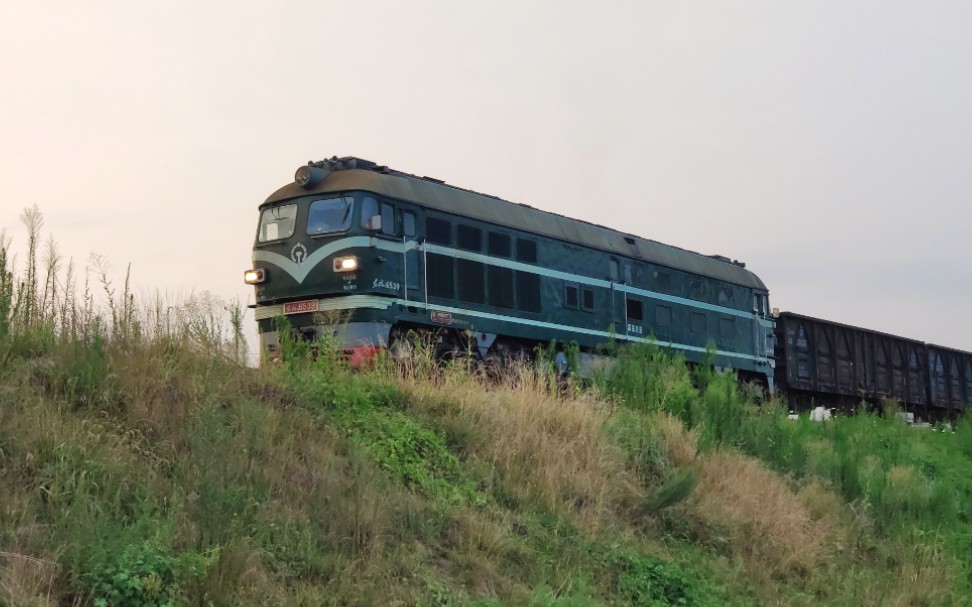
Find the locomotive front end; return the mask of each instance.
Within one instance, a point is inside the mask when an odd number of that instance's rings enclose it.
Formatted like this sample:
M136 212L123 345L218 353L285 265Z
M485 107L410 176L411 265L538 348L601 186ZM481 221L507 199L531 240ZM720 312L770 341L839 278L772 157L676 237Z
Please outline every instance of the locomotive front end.
M300 167L293 182L273 194L259 208L259 222L253 250L253 266L244 273L244 281L255 288L256 302L253 307L259 330L261 354L272 360L280 357L278 325L285 321L304 339L336 338L353 362L370 357L388 341L389 326L383 313L399 294L394 281L386 280L390 258L376 234L381 228L381 217L368 192L355 189L349 179L328 179L338 170L352 167L334 166L338 161L330 161L331 165ZM342 170L346 174L360 171Z

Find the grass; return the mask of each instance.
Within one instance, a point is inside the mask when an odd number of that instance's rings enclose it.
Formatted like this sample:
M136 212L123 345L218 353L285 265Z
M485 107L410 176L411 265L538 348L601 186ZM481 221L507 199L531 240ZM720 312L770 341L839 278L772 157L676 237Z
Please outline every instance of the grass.
M603 440L603 431L610 413L608 405L583 392L562 398L550 379L528 366L515 365L497 382L489 381L457 365L431 380L408 369L399 382L409 414L440 429L451 449L458 453L478 484L510 506L524 505L558 512L591 531L608 522L618 509L640 498L641 491L627 469L622 451Z
M762 592L771 592L780 578L837 604L966 604L970 586L969 528L972 480L969 455L970 419L959 419L955 432L913 429L895 416L893 406L886 417L864 413L823 423L786 419L786 403L771 401L760 407L753 406L730 375L693 377L680 361L665 358L652 345L623 351L616 372L599 380L601 390L629 408L641 426L669 428L650 437L645 448L631 453L657 479L673 473L653 462L680 460L694 470L698 481L692 502L674 514L665 514L673 531L700 543L720 543L751 572L751 583L763 572L772 579L761 582ZM693 441L699 451L690 465L687 457L671 456L672 418L677 418L696 440L675 439L678 450L690 455ZM822 577L847 593L828 595L819 588ZM639 378L629 369L649 365L653 370Z
M315 362L306 343L281 333L284 362L257 369L245 367L241 309L205 294L179 302L133 297L128 272L117 288L103 259L81 275L41 238L42 216L34 208L24 212L28 253L22 268L14 268L10 237L0 241L0 605L375 605L478 606L697 605L967 605L972 571L972 423L960 419L953 432L916 431L893 417L863 415L820 423L787 420L783 403L772 401L757 407L731 376L692 369L652 347L626 349L592 386L561 385L546 367L511 365L496 373L463 363L437 365L422 342L364 372L346 369L333 344L321 343Z

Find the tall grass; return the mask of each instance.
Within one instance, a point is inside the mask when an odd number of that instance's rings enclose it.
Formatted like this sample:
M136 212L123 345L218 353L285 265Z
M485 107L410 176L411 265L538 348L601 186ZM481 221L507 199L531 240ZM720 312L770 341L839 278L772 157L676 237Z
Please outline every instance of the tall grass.
M183 490L207 466L182 467L183 450L197 454L214 442L194 439L203 430L195 420L213 399L234 401L254 389L241 364L246 354L239 304L228 305L205 293L173 303L160 296L139 301L132 290L130 271L117 289L105 259L93 257L79 292L73 261L65 263L52 237L41 248L43 218L35 206L21 216L27 234L25 258L18 272L10 235L0 235L0 472L5 488L0 495L0 604L46 604L44 597L83 604L105 600L110 604L161 604L178 596L180 586L199 584L202 569L222 561L204 545L186 543L184 523L176 513L192 511L189 505L219 486L203 482L190 500ZM126 588L114 583L126 575Z
M941 586L958 587L959 596L968 591L972 577L970 546L972 490L971 424L966 416L958 421L956 432L915 429L890 413L884 416L864 412L823 423L813 422L805 415L796 421L787 419L785 402L773 400L758 406L748 399L731 374L713 374L705 367L689 372L681 361L666 356L651 344L621 351L617 367L599 379L599 389L615 401L636 412L639 424L666 428L673 416L696 436L699 455L693 465L698 478L696 505L706 513L706 518L732 526L742 507L746 533L733 539L736 546L746 545L746 540L761 537L761 528L780 537L759 543L772 551L789 547L774 558L762 555L766 570L778 574L788 567L809 576L835 547L820 538L854 536L861 549L880 551L900 571L923 571L911 580L922 588L911 587L905 592L897 582L892 587L909 596L941 597ZM855 514L841 523L835 519L824 525L797 502L800 488L808 483L837 493ZM759 469L742 461L725 463L733 449L764 462ZM765 465L792 479L781 485L760 469ZM656 439L634 457L648 463L658 458L652 455ZM656 477L669 478L673 471L662 470Z
M400 383L410 414L433 421L444 433L447 443L461 454L467 464L478 472L480 485L491 488L511 504L529 504L562 513L588 528L595 529L620 507L640 499L641 490L626 468L623 452L602 440L610 410L589 393L569 391L561 397L554 378L524 363L510 363L499 380L457 367L449 368L433 381L421 374L405 372Z
M178 299L135 295L130 267L119 281L105 259L94 257L78 271L41 232L43 219L35 208L23 215L27 255L17 268L9 235L0 239L0 605L163 605L328 604L489 605L962 604L972 566L969 520L972 425L960 419L955 432L918 432L893 419L866 415L822 424L787 420L778 401L756 407L732 377L688 366L651 347L622 351L617 364L590 389L558 379L547 366L478 367L466 359L438 365L427 342L404 343L369 369L351 370L329 339L311 345L279 325L283 363L248 369L241 308L204 293Z

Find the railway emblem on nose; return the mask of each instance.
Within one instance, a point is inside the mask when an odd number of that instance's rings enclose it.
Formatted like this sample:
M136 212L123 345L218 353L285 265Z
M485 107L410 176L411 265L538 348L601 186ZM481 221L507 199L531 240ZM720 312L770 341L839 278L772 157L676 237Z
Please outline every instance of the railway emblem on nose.
M291 253L291 258L295 263L300 264L306 259L307 255L307 249L303 244L299 243L293 247Z

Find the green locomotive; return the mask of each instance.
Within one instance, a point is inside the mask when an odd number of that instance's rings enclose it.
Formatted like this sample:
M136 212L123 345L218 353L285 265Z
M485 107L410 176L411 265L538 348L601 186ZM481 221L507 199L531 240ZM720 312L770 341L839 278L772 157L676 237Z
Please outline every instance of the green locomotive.
M484 358L515 355L551 341L577 344L585 361L603 344L652 340L692 361L701 361L714 343L714 363L773 388L774 325L765 284L742 264L720 256L707 256L446 184L435 179L407 174L354 157L333 158L298 168L294 181L275 192L261 205L252 266L244 280L255 286L261 353L273 358L277 351L276 319L284 315L305 338L316 339L326 330L338 337L354 360L366 357L412 330L435 332L443 350L467 351ZM338 326L320 320L330 311L343 315Z

